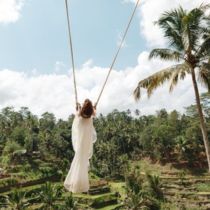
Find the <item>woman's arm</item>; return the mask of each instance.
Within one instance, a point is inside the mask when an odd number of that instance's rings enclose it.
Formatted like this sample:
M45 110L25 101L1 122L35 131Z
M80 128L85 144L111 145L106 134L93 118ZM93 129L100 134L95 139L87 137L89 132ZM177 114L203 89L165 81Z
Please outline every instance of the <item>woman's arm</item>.
M79 115L80 115L81 110L81 106L80 103L77 103L76 106L76 114Z
M96 115L96 103L93 107L93 117L97 116Z

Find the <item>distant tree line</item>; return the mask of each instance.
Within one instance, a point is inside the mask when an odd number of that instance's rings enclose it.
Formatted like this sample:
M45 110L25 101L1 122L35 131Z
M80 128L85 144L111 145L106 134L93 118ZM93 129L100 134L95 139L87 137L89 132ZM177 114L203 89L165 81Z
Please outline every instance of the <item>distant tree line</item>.
M91 169L93 173L101 177L119 178L123 176L124 172L128 166L129 161L136 160L147 157L154 161L158 161L162 163L169 162L184 164L190 167L208 168L205 156L205 151L202 139L198 116L195 104L187 107L185 113L181 114L175 110L169 113L164 109L158 111L153 115L142 115L138 109L133 116L130 110L122 111L115 110L105 116L100 114L94 121L97 132L97 141L94 146L94 154L91 163ZM33 154L38 152L42 161L56 161L58 168L64 171L68 170L74 154L71 141L71 127L74 115L69 116L68 120L56 119L52 113L44 113L40 118L30 112L28 108L24 107L17 111L11 107L7 107L1 110L0 117L0 166L5 168L12 165L24 163L25 159L30 158ZM208 132L210 128L210 94L203 94L201 98L203 109L206 117Z

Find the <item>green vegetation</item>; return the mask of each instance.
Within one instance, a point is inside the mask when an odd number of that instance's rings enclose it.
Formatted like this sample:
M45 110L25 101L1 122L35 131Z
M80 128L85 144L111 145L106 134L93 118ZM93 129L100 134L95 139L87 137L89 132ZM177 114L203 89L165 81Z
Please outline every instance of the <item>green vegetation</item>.
M210 29L209 31L210 20L206 13L209 8L209 5L202 5L189 11L187 11L181 7L163 13L156 23L164 32L164 36L167 40L170 48L155 49L151 51L149 58L159 58L165 61L172 61L177 63L176 65L160 71L139 82L137 87L134 92L136 100L141 97L141 88L146 88L148 96L150 96L156 88L162 85L167 81L171 82L169 90L172 91L179 81L185 79L186 75L190 74L195 95L198 116L199 116L200 125L202 132L202 136L204 143L209 172L210 172L210 147L207 128L204 115L201 104L199 92L197 83L196 74L197 73L199 77L199 81L207 87L208 91L210 91L210 80L209 82L210 74ZM177 140L184 143L184 139L180 136Z
M52 114L45 114L40 119L32 114L28 109L24 108L17 112L10 108L3 109L0 115L1 143L1 164L2 171L0 175L0 205L6 209L13 208L46 209L92 209L120 209L146 207L150 209L169 209L184 208L188 209L197 208L198 203L202 206L208 205L210 177L206 172L207 164L204 154L204 149L201 132L199 128L199 121L195 111L195 105L186 108L186 112L182 115L175 110L169 113L164 110L160 110L155 115L143 116L137 111L134 117L130 112L120 112L116 110L106 116L100 115L94 122L97 130L98 140L94 146L94 155L92 159L90 175L91 181L91 188L88 195L82 194L72 195L63 188L63 180L69 168L73 155L71 140L71 126L73 115L67 121L61 120L56 120ZM210 98L208 94L204 94L202 98L203 106L206 111L207 126L209 124L209 104L204 102ZM33 150L28 149L28 139L36 136L36 143L32 143ZM26 135L16 136L18 126ZM6 155L9 162L4 161ZM8 120L6 125L4 119ZM177 202L176 206L172 202ZM178 140L180 136L182 141ZM14 142L14 144L7 143Z

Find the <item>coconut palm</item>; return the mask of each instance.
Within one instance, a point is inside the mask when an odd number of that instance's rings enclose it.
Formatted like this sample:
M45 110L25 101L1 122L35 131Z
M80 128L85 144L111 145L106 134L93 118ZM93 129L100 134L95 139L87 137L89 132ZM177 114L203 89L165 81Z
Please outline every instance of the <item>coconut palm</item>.
M148 189L152 197L153 197L159 200L163 200L164 199L164 195L162 190L161 188L161 184L159 176L155 175L152 175L148 173L146 175L148 183L148 188L150 189Z
M157 191L154 193L154 188L157 189L159 188L159 181L157 181L158 177L154 183L154 177L150 175L146 175L151 178L149 179L148 179L151 188L151 184L153 189L146 187L145 182L145 180L140 173L137 168L130 173L126 176L126 192L127 196L124 202L125 202L125 209L134 210L144 209L142 210L153 209L158 210L160 209L160 205L159 200L155 198L159 196L154 194L161 192L162 191L157 192Z
M57 208L56 201L62 196L62 192L61 188L57 187L58 186L54 186L49 182L46 183L46 184L41 187L40 200L43 204L41 208L41 209L46 210L52 210Z
M65 199L64 208L62 209L69 210L76 210L77 209L76 205L77 203L74 199L71 193L70 196Z
M9 209L14 210L22 210L26 209L26 208L28 205L27 201L25 199L25 192L20 191L16 189L11 193L12 194L8 196L7 201L7 202Z
M187 74L191 75L196 100L197 108L200 120L201 129L208 163L209 173L210 171L210 150L206 125L204 116L201 105L199 92L197 83L196 74L198 75L198 80L207 87L210 92L210 17L206 15L206 10L210 8L210 4L206 5L202 5L198 8L193 9L190 11L186 11L181 7L164 13L156 23L163 29L164 36L169 42L170 49L165 48L157 49L153 49L150 54L149 58L159 58L168 61L168 60L177 62L177 65L164 69L140 81L134 92L134 95L137 100L141 98L141 88L145 88L149 98L157 87L161 86L164 82L169 81L170 85L169 91L171 92L177 84L179 80L183 80Z

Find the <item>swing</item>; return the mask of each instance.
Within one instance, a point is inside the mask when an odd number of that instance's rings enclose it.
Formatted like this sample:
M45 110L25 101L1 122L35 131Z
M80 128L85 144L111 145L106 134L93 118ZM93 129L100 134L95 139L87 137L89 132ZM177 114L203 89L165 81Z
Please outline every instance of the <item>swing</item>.
M140 0L137 0L135 7L130 18L127 26L121 41L116 53L111 64L107 75L104 83L98 97L96 101L95 106L97 106L104 90L111 72L117 59L117 58L122 47L127 34L132 21L134 17L136 11L140 2ZM66 12L68 29L69 41L70 48L71 60L73 72L73 79L75 95L75 100L77 106L78 103L77 87L76 82L75 68L74 59L73 46L71 32L70 18L69 13L68 4L68 0L65 0Z

